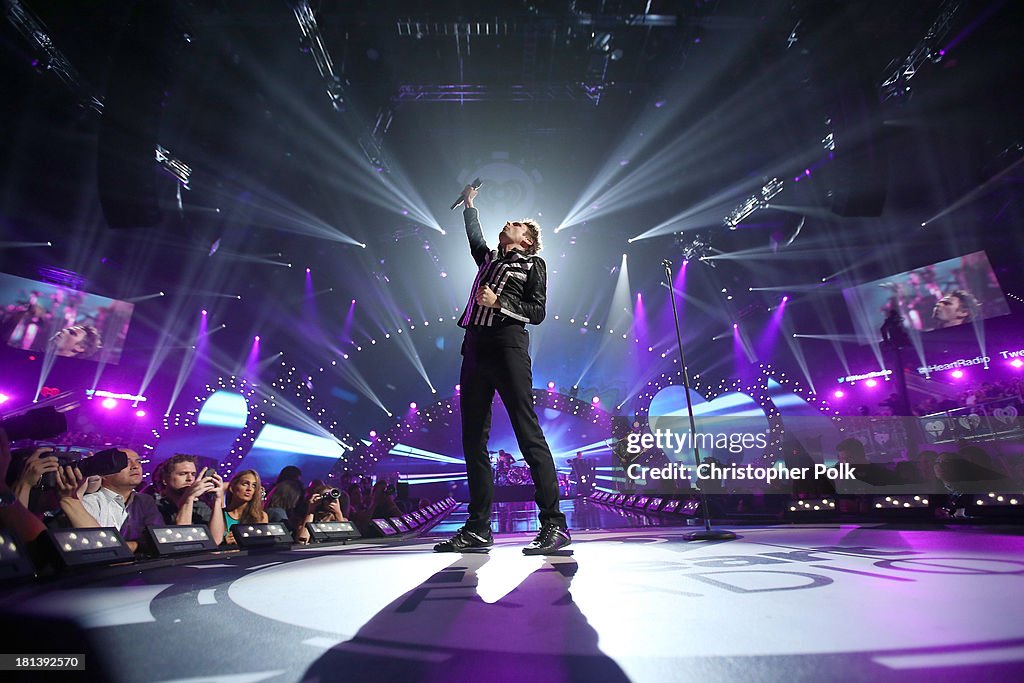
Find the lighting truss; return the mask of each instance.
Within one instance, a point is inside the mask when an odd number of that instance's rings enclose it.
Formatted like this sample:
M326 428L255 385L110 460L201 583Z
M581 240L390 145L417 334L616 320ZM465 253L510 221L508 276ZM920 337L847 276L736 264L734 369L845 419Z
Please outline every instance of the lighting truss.
M103 113L104 104L102 98L91 93L72 64L56 46L41 22L37 19L17 0L5 0L6 15L11 25L41 53L46 70L56 75L66 87L78 97L80 105L99 114ZM157 143L154 152L156 161L187 189L191 189L188 184L192 168L176 158L165 148Z
M784 184L779 178L773 178L763 186L759 192L753 194L734 208L732 212L723 219L723 224L730 229L734 230L739 223L759 209L767 206L768 202L782 191Z
M332 59L324 44L315 16L307 0L298 0L292 3L292 9L298 23L302 37L302 45L310 50L317 68L326 85L326 90L333 106L337 110L343 112L347 109L347 93L346 86L341 77L334 73Z
M46 70L54 74L73 92L79 97L80 104L99 113L103 110L103 100L90 94L73 65L55 45L41 22L33 16L19 0L5 0L6 15L11 24L25 38L43 55L42 63Z
M158 144L155 150L155 159L165 170L173 176L187 189L191 189L188 183L192 171L191 167L177 159L167 150L162 146Z
M474 102L491 101L536 102L579 101L586 95L578 84L562 83L537 83L502 86L494 86L479 84L402 84L391 98L393 103L420 102Z
M421 39L430 36L439 36L446 37L465 36L486 37L491 36L500 37L513 35L519 32L521 28L519 24L495 18L493 21L462 21L464 22L417 20L410 18L403 18L396 22L397 31L399 36Z
M677 246L681 247L681 252L685 261L701 261L706 263L712 267L716 267L714 260L706 260L711 253L712 249L709 239L704 235L698 234L690 242L685 242L682 238L685 233L679 233L676 240Z
M939 48L939 41L949 32L953 19L962 4L959 0L945 0L940 7L939 15L929 28L924 36L905 59L897 64L895 59L886 68L887 75L880 86L880 98L883 102L894 97L907 96L910 92L910 88L907 84L927 61L938 62L943 56Z

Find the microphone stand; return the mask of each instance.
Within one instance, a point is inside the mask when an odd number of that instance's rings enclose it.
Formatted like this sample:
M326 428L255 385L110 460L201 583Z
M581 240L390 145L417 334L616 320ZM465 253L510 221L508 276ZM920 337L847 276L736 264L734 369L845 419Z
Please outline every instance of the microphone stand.
M665 259L661 262L664 267L669 289L682 372L685 396L691 434L695 437L697 433L694 414L690 392L688 373L681 336L679 319L671 269L672 264L670 260ZM699 487L704 519L704 530L691 532L683 536L686 541L714 540L732 540L737 538L736 533L727 530L715 529L711 528L709 507L704 487ZM694 439L694 455L696 466L699 470L701 462L696 439Z

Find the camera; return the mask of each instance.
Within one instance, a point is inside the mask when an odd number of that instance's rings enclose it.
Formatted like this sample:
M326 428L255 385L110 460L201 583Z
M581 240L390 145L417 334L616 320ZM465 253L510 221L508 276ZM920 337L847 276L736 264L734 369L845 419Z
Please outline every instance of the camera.
M30 439L35 440L48 439L60 435L67 431L67 421L65 415L56 411L52 406L44 406L0 421L0 426L7 434L9 440L13 442Z
M66 466L77 467L84 477L95 476L105 476L119 472L128 466L128 457L125 452L115 448L111 448L96 453L90 457L85 457L85 454L77 451L53 452L62 468ZM50 472L44 474L39 485L44 488L54 488L57 484L56 473Z
M318 502L318 509L325 511L328 509L331 504L340 499L341 495L341 491L336 488L331 488L320 493L321 498Z

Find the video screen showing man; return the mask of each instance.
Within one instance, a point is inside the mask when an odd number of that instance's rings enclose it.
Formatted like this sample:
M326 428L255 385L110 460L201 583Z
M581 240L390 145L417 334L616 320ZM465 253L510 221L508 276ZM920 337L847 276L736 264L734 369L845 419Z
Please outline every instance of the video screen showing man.
M931 314L936 323L936 328L943 328L957 326L972 321L978 314L978 302L971 293L963 290L954 290L937 301Z
M921 333L977 322L989 318L1008 314L1010 309L985 251L978 251L842 290L854 320L861 343L877 341L875 320L894 312L900 317L908 331Z
M112 363L118 363L123 349L134 305L130 303L79 291L63 286L35 281L0 273L0 339L11 347L26 351L51 353L59 357L83 358Z
M88 358L97 353L102 347L102 340L97 329L91 325L74 325L61 330L51 338L51 343L57 356L66 357L79 357Z

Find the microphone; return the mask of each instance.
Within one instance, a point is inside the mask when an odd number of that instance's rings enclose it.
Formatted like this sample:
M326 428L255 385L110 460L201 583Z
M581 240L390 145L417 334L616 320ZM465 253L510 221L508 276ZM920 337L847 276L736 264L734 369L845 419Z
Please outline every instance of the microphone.
M451 205L450 209L454 210L458 207L464 203L464 198L461 194L460 197ZM482 184L482 180L478 177L470 184L474 189L478 189Z

